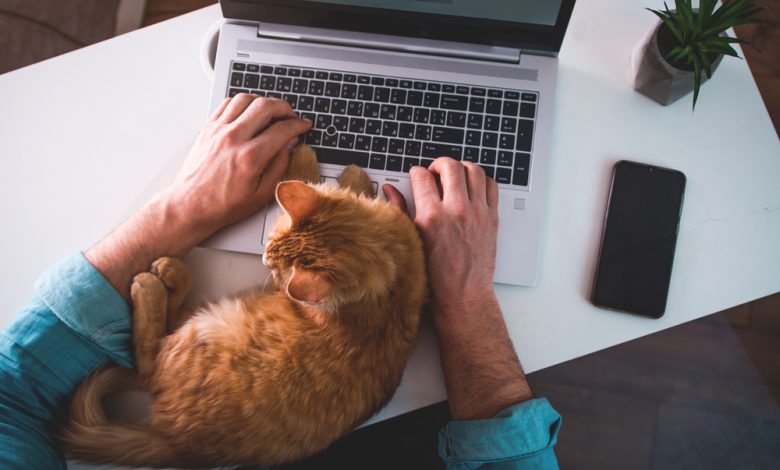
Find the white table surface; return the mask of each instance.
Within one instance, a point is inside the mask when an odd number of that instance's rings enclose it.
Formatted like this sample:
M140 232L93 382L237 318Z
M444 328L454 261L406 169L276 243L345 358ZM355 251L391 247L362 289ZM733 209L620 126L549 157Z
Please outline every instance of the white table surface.
M561 54L552 138L549 195L543 238L540 280L535 288L496 286L509 330L526 372L531 372L780 291L780 145L745 61L726 58L712 79L703 88L695 114L691 112L689 97L665 108L632 91L624 79L630 51L655 20L643 7L658 3L611 0L579 0ZM33 282L47 267L76 250L84 250L103 236L171 180L207 116L210 82L200 64L200 47L205 31L221 18L220 10L214 6L22 69L0 77L0 215L2 221L0 326L6 327L33 293ZM667 310L664 318L653 320L597 309L588 302L612 165L623 158L680 169L687 175L688 184ZM211 298L265 281L267 274L256 256L197 249L186 260L194 270L199 298ZM434 334L426 323L402 384L391 403L373 421L377 421L445 399Z

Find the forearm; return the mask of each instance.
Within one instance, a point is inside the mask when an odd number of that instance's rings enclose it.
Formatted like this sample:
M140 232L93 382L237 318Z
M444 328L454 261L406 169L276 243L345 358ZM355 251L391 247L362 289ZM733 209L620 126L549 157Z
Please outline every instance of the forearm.
M457 420L483 419L492 417L505 408L532 398L532 394L508 334L497 299L491 291L472 301L455 304L434 306L434 317L440 345L440 351L448 397L453 418Z
M205 223L198 223L191 217L186 217L180 205L166 192L157 195L134 215L108 236L96 244L85 253L87 259L125 299L129 299L130 286L135 275L148 269L155 260L163 256L180 257L184 255L212 233L213 229Z

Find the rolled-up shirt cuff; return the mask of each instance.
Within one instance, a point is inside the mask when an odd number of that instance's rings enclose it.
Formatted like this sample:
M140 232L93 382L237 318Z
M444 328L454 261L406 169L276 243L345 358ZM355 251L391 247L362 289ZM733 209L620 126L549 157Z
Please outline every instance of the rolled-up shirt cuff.
M102 275L89 262L82 252L74 254L55 265L43 274L35 284L37 294L60 321L77 334L84 338L106 354L115 362L126 367L134 367L130 352L130 340L131 336L129 307L127 303Z
M498 413L494 418L481 420L453 421L447 424L439 433L439 455L450 467L468 469L476 468L490 462L518 460L532 457L536 454L551 451L557 440L557 434L561 424L561 417L552 407L546 398L538 398L514 405Z

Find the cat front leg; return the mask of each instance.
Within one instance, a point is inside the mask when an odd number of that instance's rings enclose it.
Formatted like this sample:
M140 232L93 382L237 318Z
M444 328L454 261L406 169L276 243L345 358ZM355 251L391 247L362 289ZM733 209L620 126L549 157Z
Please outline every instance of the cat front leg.
M297 180L309 183L314 183L316 184L320 182L320 175L318 163L316 158L316 154L310 146L303 144L296 146L291 152L288 169L282 179L285 181L292 180Z
M131 286L131 299L133 311L132 322L134 353L137 368L142 381L149 387L149 380L154 372L161 341L166 335L165 329L168 292L166 287L160 278L149 272L145 272L136 275Z
M191 288L192 281L191 274L188 268L184 263L177 259L169 257L161 257L152 264L151 271L153 274L160 278L168 290L167 311L166 330L169 335L186 321L189 316L182 311L181 307Z
M373 198L373 186L371 181L367 174L362 169L355 165L351 165L346 168L338 178L338 182L340 187L349 189L359 195L365 196L369 198Z

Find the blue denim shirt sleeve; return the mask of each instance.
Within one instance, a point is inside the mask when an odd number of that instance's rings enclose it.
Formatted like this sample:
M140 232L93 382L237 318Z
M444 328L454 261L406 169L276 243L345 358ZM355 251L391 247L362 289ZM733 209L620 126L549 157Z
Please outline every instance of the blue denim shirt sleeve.
M553 448L557 441L557 434L561 425L562 419L545 398L537 398L509 407L490 419L462 421L452 421L440 431L438 451L448 470L472 470L478 468L484 470L538 470L559 469Z
M65 468L64 458L50 436L66 416L70 397L78 384L98 368L113 361L129 368L133 365L130 349L130 325L129 308L126 302L80 252L66 259L45 273L37 282L35 295L8 330L0 334L0 460L0 469Z

